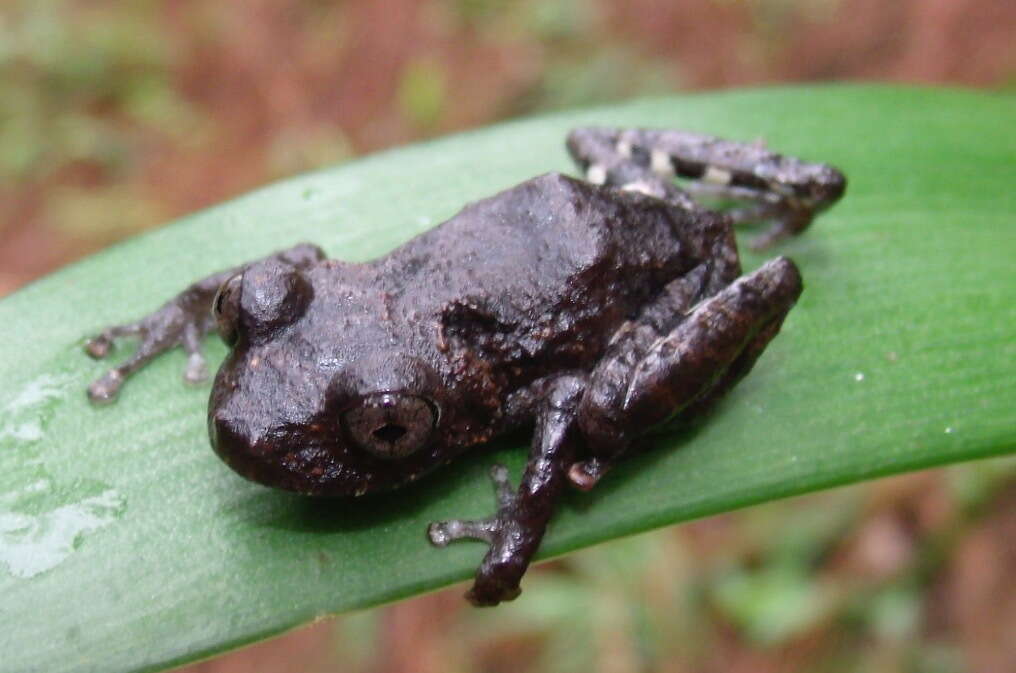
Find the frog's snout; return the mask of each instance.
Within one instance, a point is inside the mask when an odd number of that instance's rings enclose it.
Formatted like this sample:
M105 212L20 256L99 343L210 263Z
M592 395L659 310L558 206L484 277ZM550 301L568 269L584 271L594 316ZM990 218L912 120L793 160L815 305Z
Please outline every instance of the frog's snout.
M212 446L217 455L234 471L246 479L267 486L310 495L327 493L331 491L342 494L349 490L348 485L340 480L332 488L329 482L334 480L335 475L329 473L330 453L314 436L315 427L299 428L280 426L269 428L251 427L221 411L209 415L209 433Z
M273 476L264 461L253 450L250 442L222 413L213 413L209 415L208 424L209 435L212 447L218 456L237 473L250 480L271 486L281 486Z

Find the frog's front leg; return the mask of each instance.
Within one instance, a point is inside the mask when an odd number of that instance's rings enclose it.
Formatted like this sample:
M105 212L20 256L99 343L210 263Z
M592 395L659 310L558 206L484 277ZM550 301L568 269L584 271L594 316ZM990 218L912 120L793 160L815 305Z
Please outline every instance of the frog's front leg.
M113 349L117 340L123 337L137 337L140 343L134 353L121 364L110 369L88 387L88 396L95 403L105 403L114 400L127 378L159 355L177 346L182 346L189 357L183 378L192 384L207 378L207 367L201 351L201 339L215 328L216 321L212 311L213 302L220 287L247 266L241 266L211 275L193 284L154 312L136 322L110 327L85 342L85 351L92 357L98 359L106 357ZM303 268L324 259L324 254L318 247L308 244L301 244L258 261L274 260L296 268Z
M563 375L552 382L538 412L531 452L519 490L512 494L505 467L498 465L491 470L499 509L492 517L482 520L452 520L433 523L428 527L428 535L433 545L444 546L457 539L478 539L488 543L490 548L477 571L474 584L466 597L477 606L491 606L516 598L520 592L519 583L540 543L559 496L566 483L566 473L574 459L577 437L576 410L585 386L585 378L574 375Z
M789 259L781 257L771 260L754 272L740 278L721 291L699 302L676 320L669 331L650 341L644 339L623 344L593 371L579 410L577 421L593 456L572 466L568 478L579 488L590 489L637 437L677 416L689 419L702 412L746 375L774 336L802 291L801 279L797 268Z

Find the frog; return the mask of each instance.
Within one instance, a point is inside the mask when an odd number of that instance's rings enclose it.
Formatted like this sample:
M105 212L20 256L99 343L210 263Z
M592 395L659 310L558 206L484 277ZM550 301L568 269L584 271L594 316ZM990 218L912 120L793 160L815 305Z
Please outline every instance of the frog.
M215 330L230 349L212 384L206 419L213 451L236 473L259 484L312 497L356 497L396 490L512 432L531 432L530 450L519 487L514 489L505 466L491 467L496 512L481 520L452 519L429 524L427 537L437 548L465 538L488 545L466 597L480 607L513 600L566 489L590 490L649 436L701 419L754 365L779 330L804 288L796 263L780 255L743 274L734 229L742 223L770 223L751 246L761 249L806 230L816 216L843 196L847 181L840 169L772 152L761 144L672 129L589 127L570 131L565 144L583 177L550 172L463 207L460 213L374 260L357 263L328 258L322 249L307 242L198 280L141 321L109 327L86 341L85 349L94 359L108 356L120 340L133 336L140 342L133 354L88 386L88 397L97 404L113 401L129 377L162 353L180 346L187 355L184 380L197 383L209 377L201 340ZM717 198L736 204L725 209L708 207Z

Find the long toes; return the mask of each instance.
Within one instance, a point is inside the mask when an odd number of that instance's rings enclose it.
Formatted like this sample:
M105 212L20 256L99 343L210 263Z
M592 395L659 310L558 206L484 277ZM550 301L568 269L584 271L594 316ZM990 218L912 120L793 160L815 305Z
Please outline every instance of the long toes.
M203 382L208 378L209 374L207 364L204 358L200 353L195 352L188 355L187 365L184 374L184 379L187 383L196 384Z
M427 534L430 541L433 545L440 547L445 547L456 539L449 525L455 522L433 522L428 525Z
M427 530L428 537L434 546L443 547L456 540L463 539L475 539L490 543L493 537L495 523L490 520L483 520L479 521L454 519L445 521L431 523Z
M115 399L125 379L118 369L114 369L109 371L103 376L88 386L87 393L90 400L94 403L99 404L103 404L111 402Z
M749 247L755 251L761 251L785 239L798 235L810 226L815 214L813 210L789 210L774 216L772 224L768 230L749 242Z
M495 464L491 467L490 474L498 504L498 512L486 519L476 520L455 519L430 523L427 530L428 539L436 546L443 547L456 540L463 539L473 539L492 544L502 525L499 515L514 502L515 496L509 480L508 468L499 464Z
M87 340L84 347L87 354L96 359L100 359L105 357L114 349L116 339L125 336L133 336L142 334L143 328L140 323L129 323L131 324L118 325L107 328L98 335Z
M778 243L797 235L796 231L788 227L781 222L778 222L769 229L749 241L748 246L753 252L764 252Z
M508 485L509 478L507 466L497 463L490 468L489 476L496 486Z
M773 246L774 244L787 237L789 234L783 230L774 228L756 237L749 241L748 247L755 252L761 252Z
M511 504L514 498L514 490L510 482L508 470L504 465L496 464L491 467L490 473L490 477L493 483L496 498L499 508L503 508Z
M86 353L91 357L95 359L101 359L107 356L111 351L113 347L113 340L105 334L102 334L87 340L84 346Z

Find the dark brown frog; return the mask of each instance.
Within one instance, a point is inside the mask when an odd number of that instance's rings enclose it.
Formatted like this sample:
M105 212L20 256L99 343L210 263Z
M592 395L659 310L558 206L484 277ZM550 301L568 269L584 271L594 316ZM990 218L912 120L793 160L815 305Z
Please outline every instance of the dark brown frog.
M586 181L549 173L469 206L450 220L373 262L358 264L326 259L322 250L307 243L199 281L141 322L110 328L86 344L90 355L104 357L119 336L137 335L141 345L132 357L89 386L93 402L112 400L127 377L157 355L180 344L189 355L185 378L194 382L206 376L199 342L215 327L231 349L214 382L207 418L215 452L238 473L259 483L312 496L355 496L394 489L515 428L534 427L530 458L519 490L513 493L503 467L492 469L499 509L486 521L444 521L430 525L429 538L438 546L459 538L478 538L491 545L468 596L477 605L513 599L565 485L590 490L638 438L668 422L696 418L751 369L803 289L797 267L787 258L774 259L743 277L731 225L737 221L771 220L774 226L756 242L761 247L806 228L815 214L841 197L846 179L834 168L774 154L761 147L676 131L581 129L570 134L567 147L585 172ZM747 201L750 205L722 214L702 207L671 179L686 178L689 190Z

